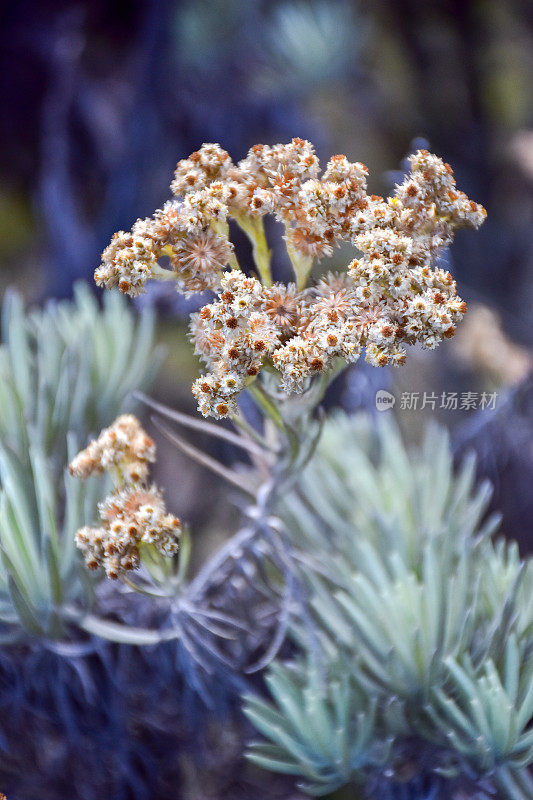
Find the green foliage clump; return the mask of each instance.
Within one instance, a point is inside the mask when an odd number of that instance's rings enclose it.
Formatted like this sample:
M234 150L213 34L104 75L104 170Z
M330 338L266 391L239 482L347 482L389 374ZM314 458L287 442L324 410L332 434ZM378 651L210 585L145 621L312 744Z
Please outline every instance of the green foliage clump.
M305 611L296 612L292 631L298 654L293 660L273 664L267 682L272 702L248 696L247 715L268 741L252 744L250 758L267 769L298 775L306 791L321 796L343 786L352 786L354 797L393 797L413 786L413 797L499 797L516 800L533 797L533 781L526 767L533 763L533 658L533 565L520 559L516 545L491 539L499 520L485 517L491 487L475 485L474 460L469 459L455 472L448 437L438 428L429 428L420 452L409 453L392 423L339 415L327 422L316 455L281 509L309 595Z
M7 293L2 307L2 342L0 348L0 558L0 629L3 642L17 641L29 634L40 636L61 636L64 632L63 610L72 602L90 603L94 582L89 580L76 550L73 537L77 528L93 516L102 487L98 480L83 486L65 471L65 464L91 432L97 432L117 415L129 393L147 384L155 364L153 357L153 315L144 313L138 323L121 296L107 295L102 311L87 287L77 286L74 301L57 303L43 310L25 312L21 298L15 293Z

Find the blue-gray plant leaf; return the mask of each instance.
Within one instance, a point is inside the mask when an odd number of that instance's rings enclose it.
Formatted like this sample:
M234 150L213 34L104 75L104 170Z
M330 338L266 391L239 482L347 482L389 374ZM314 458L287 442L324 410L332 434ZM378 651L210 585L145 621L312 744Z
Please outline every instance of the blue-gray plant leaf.
M109 293L101 309L86 285L77 285L73 302L51 303L46 309L27 312L18 294L8 291L2 305L2 342L0 346L0 626L7 641L30 635L62 636L61 611L62 604L91 605L94 580L88 579L72 539L77 528L93 519L97 501L103 486L99 480L82 483L69 476L64 467L91 432L96 433L123 410L134 390L146 387L158 366L158 356L153 353L153 317L149 310L137 319L122 297Z

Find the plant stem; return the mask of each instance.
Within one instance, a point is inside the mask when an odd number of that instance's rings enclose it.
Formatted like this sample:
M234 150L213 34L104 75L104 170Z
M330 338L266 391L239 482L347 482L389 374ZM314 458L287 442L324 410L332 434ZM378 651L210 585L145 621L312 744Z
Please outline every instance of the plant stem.
M227 238L230 243L229 226L228 222L221 220L211 220L211 228L217 233ZM237 270L242 271L235 252L232 252L229 262L230 266L233 270Z
M241 411L237 411L239 412L231 417L231 418L234 425L242 430L246 436L250 437L251 439L259 445L263 452L263 455L272 451L267 441L249 424Z
M271 286L273 281L271 271L270 259L271 255L266 238L262 216L258 218L253 218L239 214L233 218L246 235L252 244L254 261L262 283L266 286Z
M316 406L322 401L326 392L333 381L346 369L348 365L344 360L339 358L334 361L333 364L329 370L322 373L317 381L315 388L315 393L313 397L313 405Z
M157 263L152 265L150 275L151 278L159 280L175 280L177 277L176 273L172 270L167 269L162 267Z
M248 386L247 390L252 396L265 415L271 420L280 431L285 432L285 425L282 417L279 411L262 388L257 382Z
M304 289L307 283L308 278L313 266L314 259L310 256L301 255L290 243L288 226L286 226L286 231L287 235L286 240L286 247L296 278L296 285L299 292Z

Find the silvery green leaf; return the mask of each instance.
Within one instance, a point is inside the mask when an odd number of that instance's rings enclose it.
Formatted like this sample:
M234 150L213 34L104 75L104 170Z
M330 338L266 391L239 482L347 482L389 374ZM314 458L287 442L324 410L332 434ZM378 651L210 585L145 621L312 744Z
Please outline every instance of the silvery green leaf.
M149 312L137 320L122 297L109 298L101 311L88 287L77 285L74 301L50 304L45 310L25 311L21 300L14 292L7 292L2 308L2 342L0 348L0 600L3 622L22 634L60 636L56 608L65 601L91 605L94 580L89 578L73 543L76 530L94 519L98 494L103 481L81 483L65 473L66 464L80 444L85 444L89 433L108 425L122 408L126 398L134 389L144 389L158 361L152 358L153 317Z

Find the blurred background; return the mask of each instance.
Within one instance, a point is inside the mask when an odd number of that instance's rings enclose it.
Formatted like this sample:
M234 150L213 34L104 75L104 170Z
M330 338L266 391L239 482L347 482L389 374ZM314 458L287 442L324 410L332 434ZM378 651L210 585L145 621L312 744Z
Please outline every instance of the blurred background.
M410 151L424 145L453 165L459 187L487 208L489 218L479 232L460 231L451 252L444 256L470 309L455 338L432 352L413 350L401 371L378 370L359 363L336 382L325 403L396 416L408 440L418 441L427 422L435 420L449 428L458 460L469 449L477 450L479 476L488 476L494 485L493 508L503 512L503 533L519 541L523 554L533 551L533 383L531 369L533 279L533 3L516 0L135 0L125 4L110 0L19 0L1 5L0 22L0 298L8 286L16 286L29 304L70 297L75 281L86 280L99 297L91 276L111 235L164 204L175 163L206 142L218 142L238 161L254 143L288 142L294 135L312 140L324 165L331 154L341 153L370 167L370 191L386 195L400 178ZM101 646L101 652L67 662L66 651L32 645L27 652L0 651L0 700L4 713L0 744L12 761L1 766L2 788L12 800L110 797L114 800L297 799L291 783L249 774L242 761L242 741L251 735L241 722L216 726L211 715L187 692L189 677L175 650ZM195 568L239 527L239 498L158 436L148 417L145 424L159 445L156 481L166 488L167 506L192 526ZM166 345L166 360L151 394L174 408L196 414L189 387L199 368L185 336L189 306L174 293L160 290L140 300L158 307L158 340ZM276 225L269 227L277 277L289 277ZM394 395L394 410L378 412L374 398L380 388ZM236 452L211 442L195 440L219 458L232 462ZM79 689L88 674L96 684L92 705ZM119 613L137 624L144 619L127 601ZM340 268L354 256L345 250L323 268ZM442 395L456 394L458 407L442 407ZM476 394L476 402L461 408L462 395ZM202 752L201 766L193 766L195 751ZM480 408L482 393L495 400ZM215 675L224 703L226 687Z
M2 6L0 89L4 111L0 120L0 291L15 283L30 302L70 296L75 280L89 280L112 233L149 214L165 201L174 164L205 142L217 141L238 161L255 142L275 143L299 136L312 140L322 161L339 152L370 167L370 190L387 194L401 175L407 153L423 143L453 165L460 188L488 208L488 220L479 233L460 232L448 260L471 310L456 338L433 353L415 351L405 368L392 374L358 365L337 387L328 402L373 409L376 389L383 388L395 394L397 414L407 435L416 438L427 420L435 417L453 430L458 453L474 445L480 453L480 470L491 477L510 532L528 544L523 521L533 518L530 487L532 474L530 367L533 241L533 5L516 0L248 0L140 0L136 2L23 0ZM154 394L171 406L194 410L188 387L198 368L184 337L187 307L173 295L160 294L147 298L160 308L159 338L168 344L167 361ZM162 471L183 515L201 530L208 531L213 509L195 505L195 487L207 477L186 467L172 449L161 448ZM423 394L482 392L497 393L495 409L420 407ZM402 395L419 392L419 408L401 408ZM281 249L274 248L277 274L285 275ZM206 532L207 550L215 544ZM333 266L347 262L345 253Z

